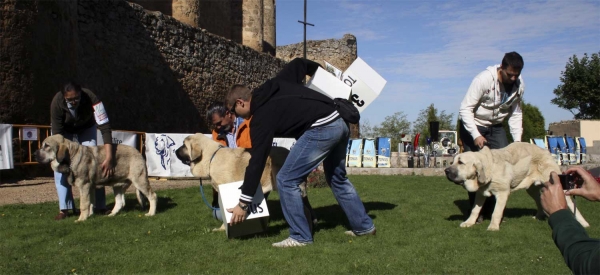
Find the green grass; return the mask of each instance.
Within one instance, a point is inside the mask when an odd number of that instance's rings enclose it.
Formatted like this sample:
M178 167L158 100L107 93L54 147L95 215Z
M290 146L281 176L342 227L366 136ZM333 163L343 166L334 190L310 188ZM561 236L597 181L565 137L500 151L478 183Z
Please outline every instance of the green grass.
M145 218L133 195L127 195L127 207L116 217L95 216L82 223L74 223L75 216L58 222L52 219L57 213L56 202L33 205L12 205L0 207L0 274L7 274L188 274L439 274L568 274L569 271L551 238L551 231L546 221L536 221L531 218L535 213L535 204L523 190L510 196L505 214L506 221L498 232L486 232L489 221L471 228L459 228L468 207L466 191L441 177L401 176L350 176L377 228L377 236L354 238L342 234L348 229L345 217L328 188L309 189L310 200L320 220L313 245L300 248L275 249L270 244L288 237L287 227L281 213L277 193L272 194L269 199L271 220L268 232L242 239L228 240L223 232L210 232L221 224L212 218L208 209L202 201L197 188L158 191L159 203L157 216ZM578 199L578 206L591 225L587 232L592 236L600 237L600 204Z

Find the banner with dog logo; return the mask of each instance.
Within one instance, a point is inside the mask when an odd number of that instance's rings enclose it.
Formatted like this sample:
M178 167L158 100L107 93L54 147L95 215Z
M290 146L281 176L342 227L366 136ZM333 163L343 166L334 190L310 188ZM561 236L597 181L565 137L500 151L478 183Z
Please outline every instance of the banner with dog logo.
M221 210L221 217L225 217L224 222L226 234L228 238L233 238L246 235L263 232L267 229L269 217L269 213L264 195L262 191L261 185L258 185L257 190L249 207L246 220L243 222L230 227L229 223L232 217L232 213L230 213L225 209L232 208L238 205L241 192L240 188L243 183L243 181L236 182L219 185L219 206Z
M390 156L391 158L391 152L390 148L391 144L391 139L388 137L378 137L377 140L377 167L387 167L387 168L391 167Z
M191 134L183 134L145 133L146 140L145 148L146 164L148 172L148 176L167 177L193 177L189 166L184 164L176 157L175 152L179 147L183 145L183 140Z
M350 141L350 147L348 155L348 167L362 167L362 163L363 143L363 139L353 139L351 140Z
M14 167L13 159L12 140L12 125L8 124L0 124L0 170L5 169L13 169Z
M376 140L368 138L364 140L363 154L362 163L362 167L375 168L377 164L376 144Z

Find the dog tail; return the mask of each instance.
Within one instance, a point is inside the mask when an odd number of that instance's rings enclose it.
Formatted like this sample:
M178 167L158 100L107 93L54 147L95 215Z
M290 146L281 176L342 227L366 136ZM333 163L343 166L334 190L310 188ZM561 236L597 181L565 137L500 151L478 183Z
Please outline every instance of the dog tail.
M143 211L144 210L146 209L146 204L144 203L148 200L145 195L138 190L136 188L136 196L139 203Z

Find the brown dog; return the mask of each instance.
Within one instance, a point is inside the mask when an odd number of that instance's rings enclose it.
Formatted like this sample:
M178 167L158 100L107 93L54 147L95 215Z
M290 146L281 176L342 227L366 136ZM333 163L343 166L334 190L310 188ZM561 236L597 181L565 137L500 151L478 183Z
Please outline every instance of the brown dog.
M136 195L141 204L140 192L148 198L150 204L150 208L146 216L153 216L156 211L157 196L152 190L147 177L147 172L144 158L136 149L130 146L120 144L113 147L115 168L114 174L108 178L103 177L101 164L105 158L104 146L84 146L66 139L61 135L52 135L44 140L41 148L35 152L37 161L44 164L50 163L53 170L65 174L70 185L75 186L80 190L80 215L78 221L83 221L93 214L93 207L95 203L94 189L96 185L112 186L115 196L115 205L109 216L115 216L125 204L124 194L128 187L133 183L137 190Z

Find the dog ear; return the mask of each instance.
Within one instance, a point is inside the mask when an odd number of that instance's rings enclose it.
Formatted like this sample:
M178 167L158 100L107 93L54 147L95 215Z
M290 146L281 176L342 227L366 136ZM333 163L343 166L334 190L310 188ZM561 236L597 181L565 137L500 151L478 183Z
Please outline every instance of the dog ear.
M480 183L486 184L490 182L491 180L491 171L488 171L489 163L483 159L487 158L487 155L483 155L479 154L478 156L477 154L476 160L474 164L476 169L477 177L477 181Z
M66 160L69 160L70 157L69 154L68 146L63 143L62 142L59 146L59 148L57 154L56 159L58 163L62 163Z
M197 159L201 159L202 154L202 150L200 146L194 146L194 144L193 142L189 142L189 151L190 161L196 161Z

